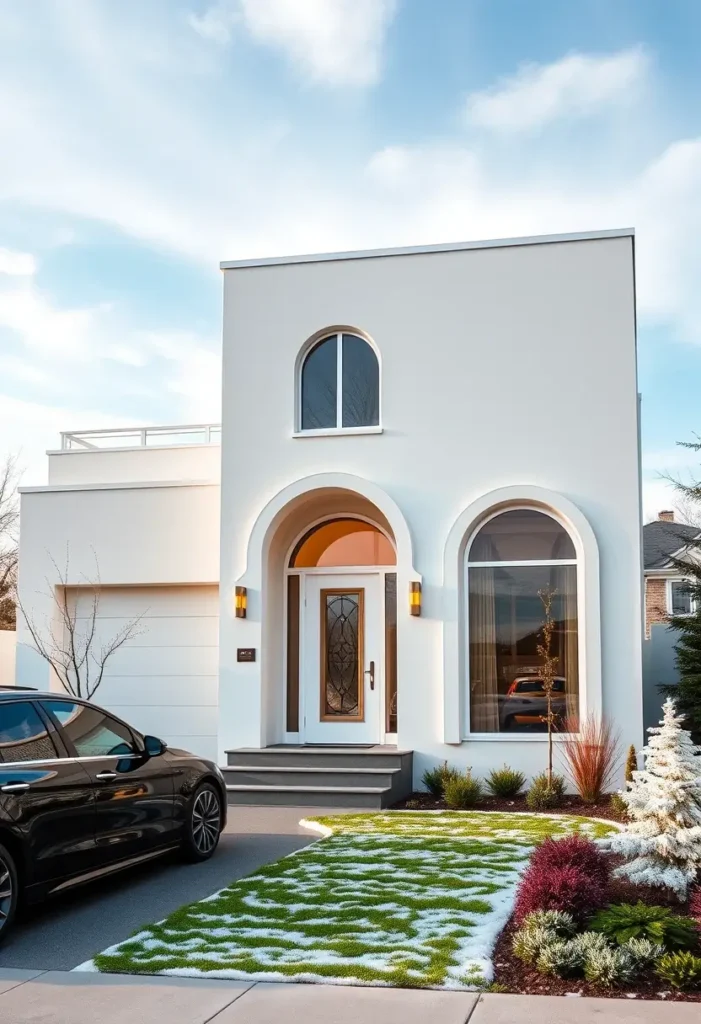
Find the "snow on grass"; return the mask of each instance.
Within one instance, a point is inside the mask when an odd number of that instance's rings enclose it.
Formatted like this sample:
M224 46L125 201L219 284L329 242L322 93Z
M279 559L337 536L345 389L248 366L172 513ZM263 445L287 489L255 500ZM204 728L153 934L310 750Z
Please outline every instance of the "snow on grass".
M305 823L326 836L318 842L256 872L200 902L179 909L166 920L144 928L132 938L101 953L80 969L105 971L266 980L288 980L348 984L454 988L481 988L493 978L491 955L496 939L511 914L516 884L534 845L546 837L581 831L596 839L609 833L610 825L576 817L478 812L387 812L318 817Z

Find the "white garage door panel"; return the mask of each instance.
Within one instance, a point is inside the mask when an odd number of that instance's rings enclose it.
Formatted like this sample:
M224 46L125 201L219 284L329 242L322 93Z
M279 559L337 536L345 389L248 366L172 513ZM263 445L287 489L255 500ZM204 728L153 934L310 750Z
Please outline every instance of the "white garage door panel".
M93 699L143 732L159 736L172 746L187 749L204 756L216 757L218 674L218 588L214 586L167 587L104 587L100 594L95 640L96 650L109 643L130 620L141 615L140 633L115 651L108 660L102 682ZM69 591L69 606L77 609L79 633L90 623L93 593L88 587Z
M196 617L176 616L168 617L159 617L144 616L136 626L137 633L129 641L129 647L218 647L218 616ZM114 638L132 622L131 617L115 617L99 618L96 630L98 643L105 644ZM82 632L90 621L86 618L78 617L77 622L78 627Z
M107 662L105 674L111 676L132 676L136 674L154 676L205 675L209 676L218 674L218 649L214 647L133 647L126 644L116 650Z
M94 698L96 703L105 705L108 700L114 706L119 705L136 707L155 705L187 708L195 703L205 707L217 707L218 701L217 676L197 676L157 677L141 675L131 677L121 676L113 678L106 675Z

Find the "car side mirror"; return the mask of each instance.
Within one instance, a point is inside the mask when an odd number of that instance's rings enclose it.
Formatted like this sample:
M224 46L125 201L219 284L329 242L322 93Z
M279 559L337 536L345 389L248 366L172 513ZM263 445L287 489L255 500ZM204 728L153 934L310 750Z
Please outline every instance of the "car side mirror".
M144 746L146 754L150 757L154 757L159 756L165 753L167 749L167 744L157 737L150 735L146 735L144 738Z

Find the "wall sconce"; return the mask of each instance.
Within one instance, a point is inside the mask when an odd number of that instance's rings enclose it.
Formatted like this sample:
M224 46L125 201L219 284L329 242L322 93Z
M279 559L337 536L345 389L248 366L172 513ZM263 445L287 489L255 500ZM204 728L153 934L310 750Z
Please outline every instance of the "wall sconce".
M410 581L410 593L409 598L410 614L413 616L421 616L421 583L418 581Z
M235 600L234 604L235 610L235 617L240 618L246 618L247 612L247 588L243 586L235 586Z

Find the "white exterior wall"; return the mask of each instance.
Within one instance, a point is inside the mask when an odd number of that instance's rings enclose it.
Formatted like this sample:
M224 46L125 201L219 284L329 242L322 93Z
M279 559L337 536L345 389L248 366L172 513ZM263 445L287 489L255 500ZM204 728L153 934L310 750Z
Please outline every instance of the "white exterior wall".
M482 773L505 761L531 775L545 766L544 740L534 736L464 740L465 675L458 604L463 568L455 566L454 583L445 574L446 547L454 525L470 506L479 509L487 493L507 487L515 495L560 495L588 530L587 606L580 604L580 636L586 639L586 678L580 679L593 708L600 701L628 744L642 739L640 495L632 237L625 237L240 268L225 271L219 750L282 740L282 710L270 692L283 693L282 666L265 637L282 628L281 604L263 592L270 537L287 501L313 487L358 487L391 521L396 508L407 529L407 542L398 554L398 634L399 746L414 750L417 780L428 762L446 758ZM381 355L382 433L355 436L294 437L295 363L304 341L321 330L340 326L358 329L373 338ZM233 618L233 589L238 581L250 587L247 620ZM409 617L408 580L423 580L423 616ZM253 645L260 652L256 664L236 664L236 647ZM263 602L272 622L262 631Z
M218 482L220 477L220 444L205 445L187 445L167 447L146 447L102 450L76 449L52 451L47 453L49 462L48 484L56 486L69 485L93 485L105 483L116 483L193 481Z
M0 630L0 685L14 685L15 677L16 635L15 630Z

